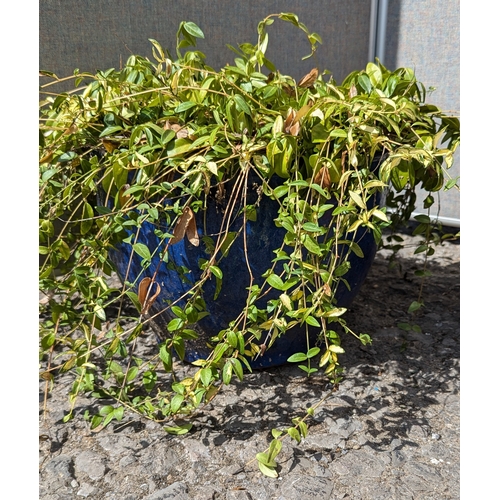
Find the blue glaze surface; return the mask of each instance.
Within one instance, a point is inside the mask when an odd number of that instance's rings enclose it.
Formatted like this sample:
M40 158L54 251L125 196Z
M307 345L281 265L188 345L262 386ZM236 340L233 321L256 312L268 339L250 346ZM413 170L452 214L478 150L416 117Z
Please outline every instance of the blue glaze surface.
M149 312L153 326L161 338L165 335L167 323L173 318L168 311L164 311L166 305L177 300L189 291L192 285L201 275L199 260L209 258L201 238L205 234L214 236L220 229L224 209L214 198L208 201L206 217L201 212L196 214L197 227L201 243L197 248L185 238L176 244L169 247L169 261L187 268L188 272L183 279L165 262L161 262L157 252L148 268L144 270L141 265L142 258L135 254L131 257L131 244L121 243L109 254L121 280L138 283L146 276L151 277L157 268L156 280L162 288ZM246 302L250 280L244 249L242 232L231 248L228 256L217 263L224 277L221 291L214 302L213 298L216 291L216 281L213 276L204 286L204 297L209 315L199 320L195 328L199 335L199 339L186 341L185 361L190 362L206 357L211 351L209 341L237 317ZM262 275L269 267L274 255L273 250L280 248L286 231L275 226L278 203L265 196L258 200L258 195L249 188L247 195L247 203L258 203L256 222L247 222L246 231L249 264L256 283L263 284ZM357 236L356 240L363 252L365 258L359 258L352 253L349 258L351 267L344 277L350 284L350 291L341 283L336 294L337 306L348 307L358 292L370 269L377 247L372 235L366 232ZM277 339L273 345L261 356L249 361L252 368L264 368L284 364L289 356L297 352L305 352L307 348L303 327L296 326ZM137 241L146 245L152 253L161 243L155 233L155 227L150 223L144 222ZM244 222L241 215L232 221L229 231L238 231ZM274 290L274 295L266 295L265 301L278 297L281 292ZM176 303L182 308L185 304L185 300ZM257 306L264 307L264 301Z

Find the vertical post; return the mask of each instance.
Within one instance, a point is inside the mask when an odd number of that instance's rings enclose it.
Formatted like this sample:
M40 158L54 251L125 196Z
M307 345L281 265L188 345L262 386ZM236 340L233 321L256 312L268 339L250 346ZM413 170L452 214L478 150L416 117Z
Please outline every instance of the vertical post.
M385 47L387 23L388 5L389 0L372 0L371 3L370 26L370 38L368 60L373 63L377 57L382 63L385 56Z
M369 49L368 50L368 62L374 62L375 60L376 49L377 29L378 8L379 0L371 0L370 25Z

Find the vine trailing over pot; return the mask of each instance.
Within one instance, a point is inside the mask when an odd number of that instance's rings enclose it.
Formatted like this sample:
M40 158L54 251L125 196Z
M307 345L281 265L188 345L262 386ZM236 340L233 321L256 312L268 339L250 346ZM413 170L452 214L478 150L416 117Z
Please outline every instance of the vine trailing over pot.
M340 84L314 68L298 82L280 72L266 57L269 27L276 18L293 24L309 38L312 56L321 38L307 29L293 13L272 14L259 23L257 44L239 44L234 63L217 71L208 66L201 51L189 50L204 33L192 22L181 22L177 35L176 59L156 41L151 39L153 60L133 54L121 70L98 71L95 75L74 71L76 91L51 95L50 84L61 81L56 77L42 88L46 95L40 104L40 287L47 297L41 306L40 374L50 385L58 373L71 372L74 377L67 420L72 417L77 396L84 392L104 401L98 413L89 416L93 429L122 418L125 409L171 425L166 430L180 434L188 432L190 424L174 424L216 396L222 386L243 377L281 339L299 330L306 348L287 357L309 375L320 369L335 384L340 381L341 334L354 334L364 343L372 342L368 334L355 334L342 317L346 309L339 297L359 285L352 282L352 263L370 259L363 242L381 243L383 230L409 218L416 205L415 189L421 186L430 193L423 204L427 209L435 202L432 193L457 185L448 174L459 139L459 120L425 101L426 91L408 67L390 71L379 62L352 73ZM176 377L176 357L182 360L204 332L204 321L215 315L209 304L226 301L237 281L246 294L237 312L202 342L203 353L190 360L197 369L183 380ZM285 430L274 430L270 448L256 457L263 473L274 477L282 437L288 435L300 442L307 432L306 415ZM279 240L258 275L254 253L259 221L269 218ZM146 360L135 353L151 323L158 337L157 349ZM240 254L240 274L228 276L226 264L236 252ZM107 278L118 270L123 286L113 288ZM186 255L196 250L196 259L186 266ZM163 271L167 268L173 283L162 281ZM423 215L421 233L431 220ZM138 314L131 314L126 301L133 304Z

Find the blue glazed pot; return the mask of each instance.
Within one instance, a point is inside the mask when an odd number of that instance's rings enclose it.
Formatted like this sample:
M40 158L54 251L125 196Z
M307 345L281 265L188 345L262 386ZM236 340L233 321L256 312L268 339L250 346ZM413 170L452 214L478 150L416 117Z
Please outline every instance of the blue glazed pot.
M155 280L161 286L161 290L149 311L153 327L161 337L165 335L167 325L173 316L164 310L167 304L178 299L189 291L192 284L200 278L199 260L209 258L202 240L203 234L214 235L220 231L223 209L214 198L209 199L205 216L200 212L195 216L201 245L195 247L186 238L169 247L169 261L189 269L188 274L183 279L156 255L147 269L143 270L141 264L142 258L135 253L131 256L131 244L120 244L109 255L121 280L138 283L145 277L151 277L158 268ZM239 315L247 300L249 281L248 265L244 252L243 238L241 234L233 244L227 256L217 264L223 273L223 284L217 299L213 300L216 289L216 281L213 277L204 286L204 297L209 315L199 320L194 327L199 339L186 341L185 361L190 362L207 357L212 350L209 345L210 338L216 335ZM263 284L262 275L270 266L275 255L273 251L281 246L286 230L276 227L274 220L277 215L278 203L263 195L259 201L256 191L249 188L247 194L247 204L258 203L256 222L247 221L246 227L248 258L256 284ZM335 296L339 307L348 307L358 292L368 273L376 253L377 247L373 237L368 231L356 236L356 241L363 251L364 257L360 258L350 252L350 269L344 277L350 285L350 290L341 283ZM303 327L296 326L277 339L263 355L249 361L251 367L259 369L285 364L292 354L308 351ZM142 226L137 242L145 244L152 251L160 246L160 240L155 234L156 227L146 221ZM232 221L229 231L238 231L243 225L243 216ZM264 300L278 298L280 292L276 291L274 295L268 294ZM185 301L181 300L176 305L185 306Z

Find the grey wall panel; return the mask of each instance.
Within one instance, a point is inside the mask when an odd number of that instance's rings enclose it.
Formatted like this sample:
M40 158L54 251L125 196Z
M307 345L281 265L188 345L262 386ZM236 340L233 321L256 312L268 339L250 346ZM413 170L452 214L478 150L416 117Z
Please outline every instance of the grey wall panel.
M390 69L405 66L413 68L418 79L428 87L434 87L437 89L428 95L428 101L454 114L459 115L460 109L460 13L459 0L389 0L384 63ZM459 191L452 190L440 195L441 205L439 215L447 218L460 219ZM455 157L455 164L450 172L455 178L460 172L460 154Z
M235 54L226 47L226 42L235 45L244 42L257 43L257 23L271 13L294 12L310 31L318 32L323 40L314 58L304 61L300 59L309 53L309 46L304 34L287 23L278 20L268 29L270 38L268 56L282 72L299 79L314 66L332 71L335 79L340 82L351 71L364 67L367 61L370 19L370 0L319 0L303 1L254 0L250 1L216 0L178 1L160 0L39 0L39 67L62 76L70 75L75 68L91 72L112 67L117 68L133 53L151 57L151 46L147 38L155 38L166 48L175 51L175 35L181 21L193 21L204 31L205 39L199 42L197 48L207 55L207 63L217 70L234 59Z

